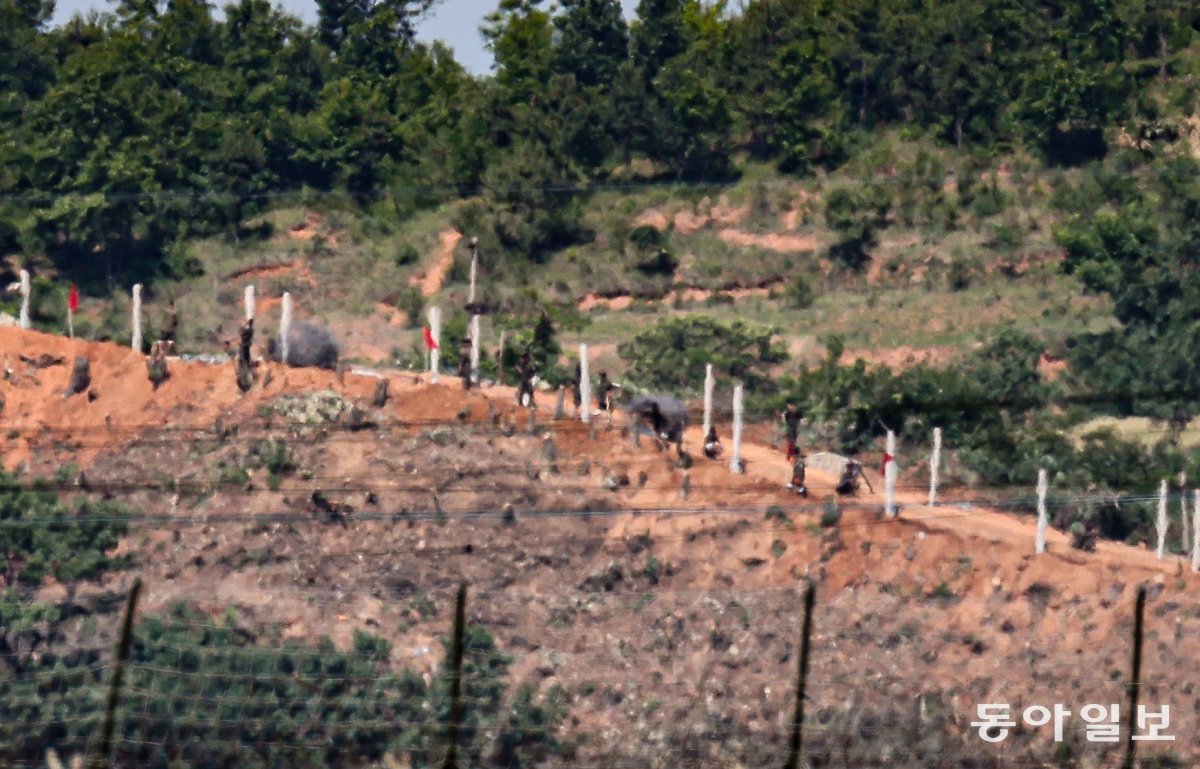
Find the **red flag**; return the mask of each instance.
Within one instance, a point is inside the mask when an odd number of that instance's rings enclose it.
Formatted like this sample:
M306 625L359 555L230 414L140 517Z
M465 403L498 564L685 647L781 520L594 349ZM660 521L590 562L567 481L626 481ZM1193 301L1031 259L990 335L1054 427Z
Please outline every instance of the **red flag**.
M881 476L886 476L886 468L888 463L894 460L893 455L885 452L883 455L883 459L881 467Z
M429 326L424 326L424 338L427 349L431 351L438 348L438 344L434 339L431 330Z
M75 284L71 284L69 288L68 303L69 308L72 313L76 312L78 310L79 300L79 293Z

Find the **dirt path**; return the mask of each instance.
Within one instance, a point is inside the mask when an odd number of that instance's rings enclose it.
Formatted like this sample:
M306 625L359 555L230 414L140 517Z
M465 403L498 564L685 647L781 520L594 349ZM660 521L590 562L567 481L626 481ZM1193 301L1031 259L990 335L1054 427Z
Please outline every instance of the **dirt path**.
M453 229L446 229L439 234L439 246L434 258L434 262L425 273L412 277L410 284L418 287L423 297L430 297L440 291L446 276L453 262L455 248L462 237L461 233Z
M985 540L991 545L1003 544L1019 551L1034 552L1036 524L1033 519L975 504L969 505L950 502L929 507L927 492L898 491L895 496L899 512L896 522L900 525L952 532L966 540ZM1153 551L1112 541L1099 542L1096 553L1084 553L1072 548L1067 534L1050 527L1047 532L1047 554L1052 558L1074 564L1087 562L1114 569L1138 568L1159 574L1179 572L1182 562L1179 556L1169 556L1160 561ZM791 467L782 453L765 445L743 441L742 453L747 473L784 486L790 477ZM820 502L833 495L836 479L830 474L809 467L806 473L810 500ZM855 497L858 504L884 505L884 481L872 472L870 480L875 492L864 489ZM686 444L695 448L703 444L703 432L697 427L687 430Z

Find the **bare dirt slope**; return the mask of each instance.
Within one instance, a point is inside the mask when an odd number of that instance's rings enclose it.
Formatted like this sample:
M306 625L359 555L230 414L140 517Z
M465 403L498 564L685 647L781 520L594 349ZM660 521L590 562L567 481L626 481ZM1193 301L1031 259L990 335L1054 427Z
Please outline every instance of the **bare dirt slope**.
M271 366L270 382L240 395L230 365L172 363L170 380L154 391L140 356L121 348L3 328L0 349L12 372L1 384L4 466L47 475L68 462L84 471L90 491L119 497L136 516L121 547L133 565L80 592L121 590L135 572L147 582L144 612L157 613L182 600L218 617L229 610L264 633L261 643L329 637L345 648L360 628L391 639L393 663L429 673L440 660L454 589L464 578L471 586L471 620L487 627L514 660L515 683L563 687L568 695L567 733L588 735L578 746L578 759L642 765L773 766L787 740L800 591L808 579L818 584L808 746L813 765L990 766L1029 755L1044 760L1055 749L1043 731L1027 730L1000 749L982 743L969 727L978 702L1082 705L1122 701L1134 594L1140 584L1150 589L1144 703L1172 705L1173 751L1191 758L1200 700L1178 675L1200 652L1200 604L1192 597L1198 580L1174 558L1161 562L1141 549L1106 542L1095 555L1069 549L1065 536L1051 532L1049 554L1033 556L1033 521L984 507L924 506L924 493L901 491L899 518L883 519L879 494L842 501L838 526L819 525L834 478L812 469L808 501L784 490L790 469L779 451L752 439L743 447L747 473L730 474L727 459L682 468L670 453L632 444L620 418L584 426L573 419L551 420L546 395L532 425L507 388L466 392L450 377L435 385L392 374L386 406L370 405L377 378ZM356 417L304 424L277 408L281 398L327 390L360 409ZM93 395L63 396L71 357L90 356ZM294 468L272 480L261 454L269 440L287 443ZM1108 754L1072 725L1068 742L1083 766L1099 766ZM63 601L65 589L48 583L40 596ZM43 368L19 356L65 358ZM314 491L337 504L336 514L314 502Z

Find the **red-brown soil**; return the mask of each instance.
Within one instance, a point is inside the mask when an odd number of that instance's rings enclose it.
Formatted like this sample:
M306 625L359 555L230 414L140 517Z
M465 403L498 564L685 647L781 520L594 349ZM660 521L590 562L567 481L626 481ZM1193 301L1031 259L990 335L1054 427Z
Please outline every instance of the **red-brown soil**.
M1184 672L1200 652L1200 605L1191 597L1200 582L1174 555L1161 562L1145 549L1105 541L1094 554L1073 550L1062 533L1050 532L1048 553L1035 557L1033 520L987 503L979 491L950 487L937 507L928 507L919 469L902 474L897 519L883 518L880 493L842 500L839 525L820 526L834 478L810 469L808 500L787 493L788 464L758 426L747 431L745 475L731 474L727 457L683 469L644 438L637 448L622 431L625 417L598 416L589 428L570 417L552 421L553 393L540 393L536 426L514 404L509 387L464 392L453 377L435 385L389 374L391 398L381 410L369 406L374 377L271 366L271 382L240 394L230 365L171 362L171 378L156 391L148 383L143 356L115 346L0 328L0 350L15 374L1 383L4 466L45 474L70 461L99 489L130 481L170 480L171 486L120 491L121 499L140 516L120 547L133 558L132 570L113 574L91 590L121 589L135 572L148 584L143 611L156 612L186 600L217 616L232 606L247 623L278 629L280 638L311 640L325 634L345 648L358 628L393 640L393 662L428 672L439 661L457 581L472 584L470 620L486 625L513 659L516 681L562 685L570 695L567 729L588 734L579 760L644 765L773 765L788 737L800 589L810 579L819 588L810 687L809 756L822 765L947 765L964 756L1000 758L1002 750L981 742L968 725L981 702L1082 705L1123 699L1134 591L1149 587L1144 704L1171 704L1172 750L1193 760L1199 702ZM300 426L270 412L280 395L330 389L362 408L367 426ZM269 437L288 441L300 469L274 490L251 460L256 443ZM1014 765L1054 755L1043 728L1011 738L1003 752ZM94 398L62 395L75 354L91 359ZM339 522L312 508L308 498L318 488L354 507ZM251 467L249 483L229 484L217 476L218 463ZM1094 766L1106 754L1082 738L1072 719L1071 743ZM18 362L17 354L62 356L67 362L39 370ZM418 594L437 605L429 616L413 609ZM699 447L699 429L692 428L685 445ZM43 597L62 596L62 588L47 584ZM217 426L237 425L237 432L217 437ZM624 474L629 485L606 484Z

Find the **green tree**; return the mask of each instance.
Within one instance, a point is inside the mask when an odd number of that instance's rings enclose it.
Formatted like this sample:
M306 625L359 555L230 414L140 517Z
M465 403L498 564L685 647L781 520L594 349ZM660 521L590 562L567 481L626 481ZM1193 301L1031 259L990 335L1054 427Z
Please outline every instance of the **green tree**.
M860 185L834 187L825 197L825 216L828 226L838 234L840 240L831 249L831 254L852 269L860 271L870 259L870 251L876 243L878 233L886 223L892 200L891 192L883 183L868 182Z
M618 347L618 353L629 366L629 379L640 388L686 395L697 393L702 388L706 364L711 364L718 375L741 381L749 391L767 392L774 388L770 371L772 366L788 359L783 343L774 339L777 329L752 327L739 321L727 324L705 316L666 319Z

